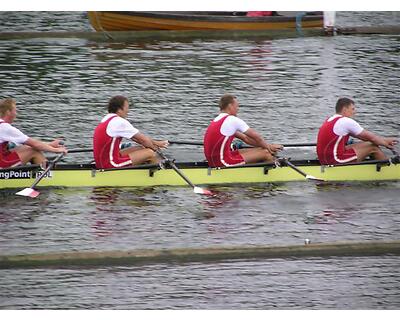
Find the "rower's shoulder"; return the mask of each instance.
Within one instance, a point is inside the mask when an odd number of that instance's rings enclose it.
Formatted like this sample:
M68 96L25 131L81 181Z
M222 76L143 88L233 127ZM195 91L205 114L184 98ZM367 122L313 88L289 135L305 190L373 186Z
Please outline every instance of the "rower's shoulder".
M343 116L339 114L335 114L327 118L327 121L330 122L338 118L343 118Z

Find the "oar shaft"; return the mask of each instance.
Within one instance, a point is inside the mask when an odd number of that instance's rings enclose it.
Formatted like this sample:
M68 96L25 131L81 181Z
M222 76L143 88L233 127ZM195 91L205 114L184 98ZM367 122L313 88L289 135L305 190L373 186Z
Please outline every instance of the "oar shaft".
M298 168L289 161L287 159L283 159L283 162L288 166L300 174L305 177L307 177L307 174Z
M184 145L191 145L202 146L203 144L203 142L195 141L184 141L186 140L181 141L169 140L167 141L171 144Z
M183 173L180 169L178 169L176 165L163 154L160 150L156 150L157 154L162 158L168 162L175 172L191 186L195 192L195 193L199 193L195 191L200 189L203 194L209 193L210 194L208 190L204 190L194 185Z
M176 173L177 173L193 188L197 187L183 174L181 170L179 170L173 162L171 162L169 163Z
M61 153L51 162L50 163L40 176L37 177L34 182L31 186L31 189L35 189L34 188L45 176L54 166L64 155L64 153Z
M324 181L323 179L314 177L314 176L306 174L304 171L300 170L297 166L293 165L290 161L284 158L280 160L280 161L284 163L291 168L301 175L305 177L307 180L320 181Z
M195 141L180 141L168 140L170 144L182 145L186 145L203 146L203 142ZM283 146L287 148L294 147L309 147L316 146L316 143L296 143L290 144L292 143L288 143L286 144L282 144ZM93 152L93 148L81 148L79 149L70 149L69 148L68 153L78 153ZM252 146L245 145L241 148L252 148Z
M93 149L91 148L83 148L81 149L70 149L69 148L68 153L80 153L89 152L93 152Z
M296 143L290 144L292 143L285 143L287 144L282 144L284 148L293 147L312 147L316 146L316 143Z
M316 146L316 143L292 143L294 144L288 143L282 143L281 145L285 148L297 148L308 147L312 147ZM246 145L242 145L244 146L239 147L239 149L242 148L254 148L254 146ZM276 143L279 144L281 143Z
M174 171L180 175L191 187L195 188L195 185L182 173L180 169L178 169L176 165L171 161L159 150L155 151L165 160L168 161L168 162L174 170Z
M170 144L185 145L189 145L202 146L203 144L203 142L195 141L189 141L181 140L183 141L168 140ZM287 148L294 147L311 147L316 146L316 143L283 143L282 145ZM251 148L254 146L245 145L241 148Z

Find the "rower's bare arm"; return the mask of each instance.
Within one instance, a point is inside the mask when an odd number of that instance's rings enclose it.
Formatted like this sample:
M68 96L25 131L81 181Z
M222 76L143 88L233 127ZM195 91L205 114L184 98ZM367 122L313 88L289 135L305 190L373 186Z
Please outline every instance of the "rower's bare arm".
M250 142L244 141L247 143L254 146L259 147L260 147L267 150L272 154L274 154L279 151L283 149L283 146L278 144L268 144L255 130L250 128L244 134Z
M395 138L387 138L379 136L369 131L365 130L363 130L360 134L355 136L357 138L364 141L369 141L375 144L375 145L382 146L392 149L398 142L399 141Z
M251 128L250 128L242 134L245 136L248 141L243 140L253 146L260 147L265 149L269 149L269 145L267 143L258 132Z
M141 145L146 148L150 148L150 149L154 150L158 149L158 146L154 144L152 139L143 134L143 133L140 132L138 133L132 137L131 138L133 141Z
M67 149L63 146L58 144L59 146L57 147L53 146L53 142L51 143L45 143L39 140L31 138L29 138L24 144L29 146L39 151L49 152L58 153L67 153Z
M248 136L239 131L236 131L235 136L237 138L241 140L247 144L253 146L258 146L256 141L251 138Z

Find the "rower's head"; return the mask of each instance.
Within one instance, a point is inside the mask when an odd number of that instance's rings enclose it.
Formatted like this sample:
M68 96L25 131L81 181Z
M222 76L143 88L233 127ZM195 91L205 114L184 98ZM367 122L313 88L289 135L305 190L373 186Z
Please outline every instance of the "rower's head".
M108 112L110 113L114 113L121 117L126 118L128 114L129 110L129 103L128 99L124 96L120 95L118 95L113 97L109 100L108 107Z
M5 122L12 123L15 119L17 115L16 101L12 98L7 98L0 100L0 118L2 118Z
M350 117L354 116L355 112L355 105L354 101L348 98L339 98L336 104L336 113L342 115L346 117Z
M219 103L220 111L232 115L236 116L239 110L239 104L236 97L230 94L224 94L220 99Z

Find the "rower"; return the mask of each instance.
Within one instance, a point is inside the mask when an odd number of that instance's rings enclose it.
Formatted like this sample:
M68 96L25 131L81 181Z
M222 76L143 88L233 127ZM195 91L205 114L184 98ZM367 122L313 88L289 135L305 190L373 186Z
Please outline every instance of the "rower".
M204 153L210 167L220 167L238 165L247 163L266 162L272 162L277 151L281 150L284 146L276 144L268 144L257 131L251 128L241 119L237 117L239 109L239 104L236 97L229 94L224 94L219 101L220 113L211 123L207 129L204 138ZM247 144L256 147L247 149L231 150L231 144L234 138L238 138Z
M129 111L129 103L127 98L123 96L114 96L109 100L108 107L108 114L104 116L100 123L95 129L93 139L93 150L96 167L100 169L114 168L118 168L146 163L158 163L159 159L155 151L159 149L168 147L168 141L156 141L145 135L137 129L126 119ZM131 140L141 145L120 149L120 144L123 138Z
M336 104L336 114L327 119L319 129L317 141L317 153L320 163L325 165L336 164L340 164L354 162L359 162L370 156L377 160L384 160L388 158L386 156L378 146L383 146L390 149L394 148L398 141L394 138L387 138L379 136L362 128L356 121L351 118L355 115L355 105L354 101L348 98L339 98ZM351 144L347 144L350 136L365 141Z
M18 129L11 125L17 115L17 110L16 101L11 98L7 98L0 101L0 168L6 168L13 167L31 162L35 164L39 164L44 168L46 165L47 160L42 151L57 153L67 153L67 149L61 144L59 138L49 143L46 143L36 139L31 138L23 133ZM10 148L11 144L19 145L14 148Z

